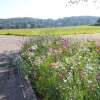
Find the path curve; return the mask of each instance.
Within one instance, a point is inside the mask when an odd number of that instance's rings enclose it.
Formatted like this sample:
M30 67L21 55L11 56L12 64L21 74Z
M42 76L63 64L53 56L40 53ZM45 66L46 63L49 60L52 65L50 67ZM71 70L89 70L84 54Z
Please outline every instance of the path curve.
M22 45L24 42L29 40L29 37L25 37L13 36L0 36L0 100L36 100L35 97L34 92L31 96L31 94L28 94L26 98L25 94L23 93L24 91L22 90L23 86L22 88L23 83L21 79L20 81L20 73L17 72L19 72L15 62L15 60L18 54L18 51L21 49ZM31 88L27 86L27 87L24 86L25 89L26 87L25 93L26 92L31 93L30 90L32 90ZM27 85L26 80L25 83ZM33 99L28 99L31 98Z
M20 50L22 45L25 41L30 40L28 39L32 37L17 36L2 36L1 34L0 39L0 53L2 53L6 51L8 52L11 51L19 51ZM76 38L77 39L81 39L79 40L83 39L87 39L91 40L91 39L96 41L97 44L100 45L100 33L95 33L97 34L82 34L70 35L66 35L62 36L65 38L68 37L72 37L72 39Z

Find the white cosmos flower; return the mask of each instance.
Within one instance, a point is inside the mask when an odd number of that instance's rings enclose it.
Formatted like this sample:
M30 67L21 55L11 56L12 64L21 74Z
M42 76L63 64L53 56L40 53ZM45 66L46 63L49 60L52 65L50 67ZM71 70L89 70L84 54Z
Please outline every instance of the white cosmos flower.
M67 81L66 79L63 80L65 84Z
M35 45L31 47L34 51L35 50L39 47L36 45Z
M91 64L87 64L86 67L87 70L89 71L93 71L93 68Z
M88 83L91 84L93 82L90 80L88 80Z

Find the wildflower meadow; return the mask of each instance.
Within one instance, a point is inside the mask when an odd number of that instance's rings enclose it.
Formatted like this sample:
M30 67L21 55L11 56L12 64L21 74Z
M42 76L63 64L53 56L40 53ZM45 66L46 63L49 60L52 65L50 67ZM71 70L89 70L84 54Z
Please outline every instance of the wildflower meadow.
M95 42L93 41L70 41L66 38L55 37L49 38L51 37L41 37L36 40L34 40L25 44L21 51L20 65L23 72L24 77L29 79L37 96L38 100L100 100L100 48L96 46Z

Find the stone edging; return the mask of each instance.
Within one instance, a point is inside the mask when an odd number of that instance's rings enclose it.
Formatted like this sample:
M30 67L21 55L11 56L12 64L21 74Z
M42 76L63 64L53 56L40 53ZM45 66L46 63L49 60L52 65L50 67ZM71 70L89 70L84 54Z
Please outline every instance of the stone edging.
M20 83L18 84L20 84L20 88L22 92L24 100L37 100L37 98L35 94L33 89L32 88L30 81L27 79L25 79L21 73L21 70L18 64L16 65L17 67L18 75ZM17 60L19 57L19 53L17 56Z

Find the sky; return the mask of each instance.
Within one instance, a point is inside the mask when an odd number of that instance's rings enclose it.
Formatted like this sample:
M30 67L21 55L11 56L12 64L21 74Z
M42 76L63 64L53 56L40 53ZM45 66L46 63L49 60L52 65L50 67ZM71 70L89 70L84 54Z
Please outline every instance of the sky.
M54 19L65 17L74 16L100 16L100 6L99 8L100 3L99 2L100 0L90 0L87 2L81 2L78 4L73 5L69 5L69 3L66 7L67 2L71 0L0 0L0 18L4 18L21 17L29 17L45 19L51 18Z

